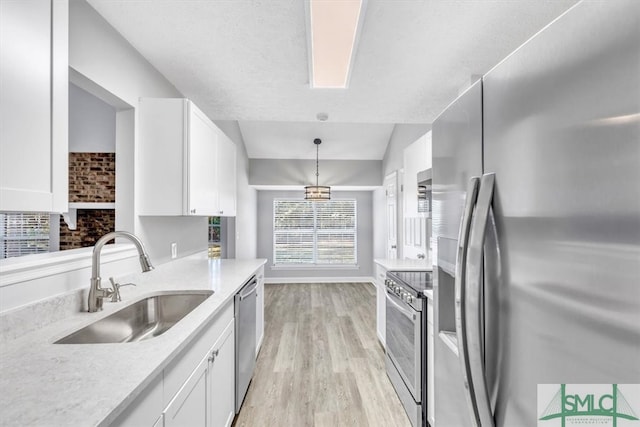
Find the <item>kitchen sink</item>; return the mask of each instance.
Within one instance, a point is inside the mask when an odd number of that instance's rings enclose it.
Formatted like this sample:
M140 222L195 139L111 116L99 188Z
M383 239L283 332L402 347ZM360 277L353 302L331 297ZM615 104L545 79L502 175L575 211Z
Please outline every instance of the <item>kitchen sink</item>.
M188 292L157 295L148 297L132 304L69 335L55 342L57 344L125 343L146 340L163 334L211 295L214 291L194 291Z

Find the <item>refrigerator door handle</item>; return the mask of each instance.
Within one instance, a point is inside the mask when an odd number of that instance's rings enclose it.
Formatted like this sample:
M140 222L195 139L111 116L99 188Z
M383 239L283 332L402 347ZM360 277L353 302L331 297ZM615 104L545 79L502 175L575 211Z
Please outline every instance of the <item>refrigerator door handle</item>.
M466 261L467 261L465 282L466 286L464 311L467 320L466 327L466 343L468 347L468 365L473 395L472 399L474 403L477 419L476 424L483 427L491 427L495 425L490 402L485 374L484 363L483 339L484 335L483 326L483 263L484 245L494 189L495 174L489 173L482 176L477 202L470 233Z
M459 230L456 258L454 290L455 294L455 318L458 355L462 373L465 389L465 397L468 405L473 415L471 419L477 419L472 384L470 380L469 362L466 328L467 323L466 318L465 302L466 286L465 282L466 276L465 272L467 261L466 262L469 234L474 208L477 199L480 177L473 177L469 180L466 194L466 198Z

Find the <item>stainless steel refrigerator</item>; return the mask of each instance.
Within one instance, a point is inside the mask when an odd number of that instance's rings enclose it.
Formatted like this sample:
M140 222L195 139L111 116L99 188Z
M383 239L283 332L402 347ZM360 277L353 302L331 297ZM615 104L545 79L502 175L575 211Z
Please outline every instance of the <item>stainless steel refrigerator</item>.
M640 383L640 1L583 1L556 20L484 76L450 105L433 123L433 231L435 239L435 427L525 427L543 425L537 404L538 384L615 384Z

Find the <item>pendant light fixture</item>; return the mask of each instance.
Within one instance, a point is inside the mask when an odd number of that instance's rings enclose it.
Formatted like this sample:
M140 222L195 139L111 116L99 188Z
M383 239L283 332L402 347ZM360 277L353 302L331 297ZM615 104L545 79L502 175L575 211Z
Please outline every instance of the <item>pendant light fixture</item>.
M318 159L319 151L319 146L322 142L320 138L316 138L313 142L316 146L316 185L311 185L305 186L305 200L316 201L323 201L330 200L330 186L318 186L319 172L319 163Z

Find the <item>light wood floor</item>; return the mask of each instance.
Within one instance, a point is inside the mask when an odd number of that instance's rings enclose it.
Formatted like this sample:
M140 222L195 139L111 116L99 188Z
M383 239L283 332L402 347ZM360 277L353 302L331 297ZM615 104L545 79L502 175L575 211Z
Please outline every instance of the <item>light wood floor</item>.
M376 307L375 288L369 283L340 283L336 284L281 284L265 286L265 336L258 359L255 373L243 406L234 423L235 427L248 426L332 426L410 426L407 416L385 372L383 351L376 337Z

